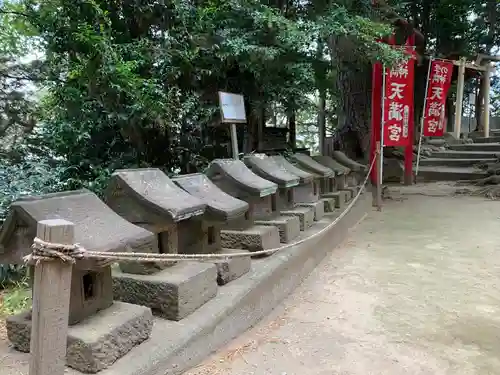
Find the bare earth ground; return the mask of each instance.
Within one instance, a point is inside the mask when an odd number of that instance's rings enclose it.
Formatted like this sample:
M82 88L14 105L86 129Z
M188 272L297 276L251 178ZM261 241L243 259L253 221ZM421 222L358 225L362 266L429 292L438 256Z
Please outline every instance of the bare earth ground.
M334 251L289 298L266 319L201 365L184 375L379 375L428 374L437 375L500 374L500 254L498 250L500 241L500 202L466 196L454 197L446 195L455 190L441 183L425 186L424 192L431 196L422 196L422 186L401 189L401 193L392 194L394 200L386 202L382 213L374 212L352 233L350 241Z

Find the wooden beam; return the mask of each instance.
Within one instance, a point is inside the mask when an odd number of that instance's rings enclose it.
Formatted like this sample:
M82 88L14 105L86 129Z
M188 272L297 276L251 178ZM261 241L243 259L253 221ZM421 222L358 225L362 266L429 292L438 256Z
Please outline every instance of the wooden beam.
M483 114L482 118L483 124L484 137L489 137L490 108L490 88L491 84L490 81L491 65L489 62L486 67L486 71L484 72L483 87Z
M455 108L455 114L454 135L458 140L460 137L461 130L462 110L463 103L464 85L465 70L466 64L465 59L461 59L460 62L458 74L457 88L457 92Z
M480 71L484 71L487 69L486 66L483 66L477 65L474 63L465 62L465 68ZM455 60L454 59L453 64L460 67L462 63L461 59L460 61Z
M31 356L30 360L29 375L63 375L65 371L69 312L72 272L73 264L57 259L49 261L42 261L35 266L34 274L33 289L32 323L30 349ZM74 244L74 224L60 219L39 221L37 228L37 237L44 241L57 244Z

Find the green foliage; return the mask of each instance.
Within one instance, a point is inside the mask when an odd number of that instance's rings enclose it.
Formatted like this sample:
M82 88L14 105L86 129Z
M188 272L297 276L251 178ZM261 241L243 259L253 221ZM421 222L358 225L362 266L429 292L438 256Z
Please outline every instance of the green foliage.
M20 279L18 273L9 283L7 287L3 290L0 290L0 319L10 315L18 314L31 308L32 298L31 291L28 284L26 276ZM2 269L0 266L0 273Z

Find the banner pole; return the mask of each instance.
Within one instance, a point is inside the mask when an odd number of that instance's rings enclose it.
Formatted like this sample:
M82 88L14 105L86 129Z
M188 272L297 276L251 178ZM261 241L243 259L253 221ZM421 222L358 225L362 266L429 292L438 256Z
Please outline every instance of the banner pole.
M419 165L421 154L421 148L423 137L423 133L426 114L425 111L428 98L428 91L430 78L431 68L434 60L431 56L429 63L427 78L426 84L425 95L423 106L423 113L421 119L421 123L418 148L417 155L416 170L414 175L418 176L419 169Z
M380 152L379 163L378 168L379 168L378 172L379 172L378 182L382 185L383 181L383 165L384 135L385 113L384 109L385 105L386 83L386 68L384 64L382 67L382 84L381 107L382 111L381 115L380 138Z

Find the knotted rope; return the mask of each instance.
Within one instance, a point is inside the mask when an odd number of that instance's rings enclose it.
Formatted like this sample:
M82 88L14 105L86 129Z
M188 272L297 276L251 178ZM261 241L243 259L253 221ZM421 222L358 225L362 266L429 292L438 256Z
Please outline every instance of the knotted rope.
M32 253L27 255L23 259L26 264L35 265L42 261L48 261L57 259L74 264L77 260L84 259L86 250L78 244L68 245L52 243L44 241L39 238L35 237L34 241L31 247L32 249Z
M215 253L209 254L170 254L148 253L120 252L109 252L89 251L77 244L71 245L54 244L35 238L32 246L33 252L25 257L24 261L29 264L58 259L67 262L75 263L76 260L87 259L106 261L162 262L174 262L190 260L224 260L243 257L269 255L299 245L323 234L339 222L351 209L357 201L367 184L372 170L377 159L375 157L372 162L365 178L357 194L343 212L324 228L308 237L302 239L298 241L275 248L252 252L242 252L226 254Z

